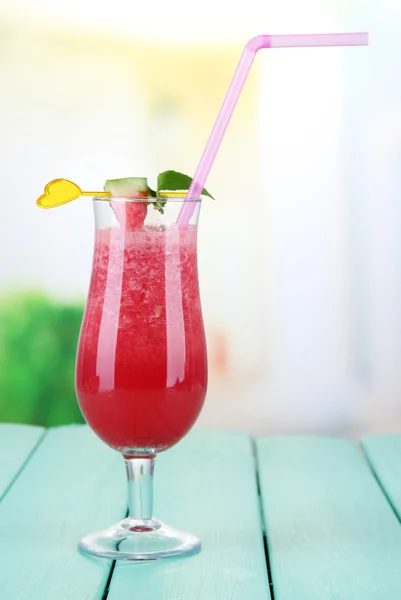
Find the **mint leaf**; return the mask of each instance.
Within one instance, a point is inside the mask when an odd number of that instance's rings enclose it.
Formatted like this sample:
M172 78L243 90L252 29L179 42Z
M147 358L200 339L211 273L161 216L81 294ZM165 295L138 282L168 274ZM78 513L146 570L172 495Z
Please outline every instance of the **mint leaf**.
M173 170L169 170L159 174L157 178L157 195L158 197L161 191L184 191L188 190L192 182L192 178L182 173ZM204 188L202 194L214 199L212 195Z
M166 202L159 198L157 201L150 203L153 205L154 209L159 211L162 214L164 214L164 210L163 208ZM157 198L157 193L148 186L148 195L151 197Z
M164 214L164 207L167 201L161 198L154 202L152 202L152 204L155 210L157 210L162 214Z

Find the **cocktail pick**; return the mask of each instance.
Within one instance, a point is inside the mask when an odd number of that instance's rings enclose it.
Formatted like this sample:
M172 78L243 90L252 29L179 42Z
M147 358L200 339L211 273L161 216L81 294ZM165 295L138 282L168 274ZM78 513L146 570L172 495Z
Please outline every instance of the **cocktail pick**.
M112 196L111 192L106 191L86 192L82 191L78 185L66 179L56 179L49 182L44 189L44 193L37 199L36 203L39 207L47 209L56 207L70 202L82 196L99 197L110 197ZM159 191L159 197L165 198L169 196L180 197L185 197L188 193L176 191L171 192L167 191Z

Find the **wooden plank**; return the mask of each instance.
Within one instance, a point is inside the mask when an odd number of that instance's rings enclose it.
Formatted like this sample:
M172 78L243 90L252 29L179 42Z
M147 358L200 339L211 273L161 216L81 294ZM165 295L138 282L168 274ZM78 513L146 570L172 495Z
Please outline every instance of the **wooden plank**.
M0 597L9 600L102 600L111 565L108 561L94 560L80 555L76 549L79 538L91 531L103 528L122 518L126 510L125 474L121 457L107 447L85 426L70 426L50 430L0 505L0 552L1 558Z
M382 435L366 437L361 440L362 447L370 464L386 495L401 521L401 435L397 434L391 435Z
M33 427L24 425L12 424L0 424L0 500L1 500L16 478L44 433L44 429L40 427Z
M172 526L194 533L201 538L203 545L201 553L192 557L142 565L117 565L113 573L108 600L265 600L270 598L264 552L252 446L248 435L219 431L194 430L178 445L157 458L155 474L155 515Z
M257 444L262 498L267 531L267 539L275 600L394 600L401 597L401 571L399 562L401 554L401 529L396 517L359 450L350 441L332 438L283 436L258 440Z

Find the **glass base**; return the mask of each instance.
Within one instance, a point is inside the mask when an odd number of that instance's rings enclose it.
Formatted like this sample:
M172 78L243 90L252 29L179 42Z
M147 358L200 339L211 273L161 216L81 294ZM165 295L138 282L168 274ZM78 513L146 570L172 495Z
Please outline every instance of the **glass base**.
M148 561L194 554L200 551L201 543L199 539L191 534L179 531L155 519L143 520L136 520L127 518L115 525L101 532L91 534L83 538L78 545L79 550L87 555L116 560L139 561Z

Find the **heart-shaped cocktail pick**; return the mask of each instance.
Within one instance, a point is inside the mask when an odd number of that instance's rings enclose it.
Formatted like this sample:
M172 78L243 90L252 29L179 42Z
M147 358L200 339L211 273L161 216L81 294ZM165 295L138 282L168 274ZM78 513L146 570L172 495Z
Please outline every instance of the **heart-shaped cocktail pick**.
M103 191L99 192L83 192L77 184L65 179L56 179L51 181L45 186L44 193L36 201L37 205L42 208L53 208L70 202L82 196L103 197L111 196L111 193Z

